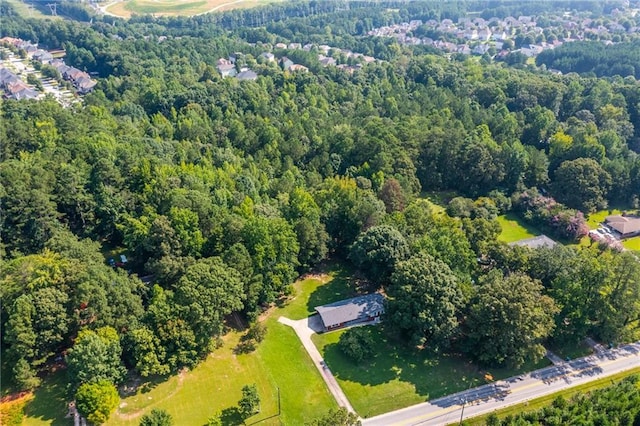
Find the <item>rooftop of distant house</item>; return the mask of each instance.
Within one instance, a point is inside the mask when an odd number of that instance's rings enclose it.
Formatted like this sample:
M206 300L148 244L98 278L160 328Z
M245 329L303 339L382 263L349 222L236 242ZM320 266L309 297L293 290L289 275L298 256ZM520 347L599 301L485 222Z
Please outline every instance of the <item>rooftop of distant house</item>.
M558 243L547 236L543 234L541 235L524 239L509 243L510 246L519 246L533 248L533 249L545 247L547 248L551 248L557 245Z

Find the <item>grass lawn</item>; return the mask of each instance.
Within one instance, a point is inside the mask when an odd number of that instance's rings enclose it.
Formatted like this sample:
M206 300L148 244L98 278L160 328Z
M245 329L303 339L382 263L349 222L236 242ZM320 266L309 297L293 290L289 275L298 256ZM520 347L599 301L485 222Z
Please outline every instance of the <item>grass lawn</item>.
M541 233L537 228L526 223L514 213L507 213L509 214L497 216L497 220L500 224L502 230L498 238L500 240L508 243L540 235Z
M586 356L590 355L594 352L585 342L580 342L576 344L569 344L559 345L555 344L551 345L546 345L547 349L559 356L560 358L564 359L569 356L572 359L580 358Z
M626 249L636 251L640 251L640 237L634 237L629 239L623 240L623 245Z
M65 418L67 411L67 401L71 400L68 394L67 387L67 378L66 371L59 371L45 378L42 385L33 394L33 398L25 405L25 418L22 425L28 426L51 425L68 425L70 420Z
M225 10L229 10L234 8L253 7L270 3L278 0L170 0L129 0L112 3L107 9L108 12L126 18L134 14L151 14L167 16L179 16L177 15L189 16L209 12Z
M63 18L60 16L52 16L49 9L45 4L49 2L24 2L21 0L4 0L13 7L16 12L24 18L47 19L56 20Z
M578 386L545 396L526 402L508 407L494 412L498 417L502 419L510 415L514 415L525 412L534 411L552 404L555 399L560 396L569 399L575 395L582 394L611 386L612 384L635 374L640 374L640 367L630 370L606 377ZM489 416L493 413L483 415L465 420L462 424L466 426L484 426Z
M235 408L241 396L241 388L246 384L256 383L261 400L261 412L247 420L248 424L258 422L262 425L300 424L322 415L328 410L337 407L318 372L291 328L277 322L280 316L298 319L306 317L315 306L353 295L356 281L351 278L351 272L337 263L326 266L326 271L311 276L294 284L294 295L284 307L275 307L263 316L268 331L264 340L253 353L241 354L233 352L244 332L232 330L223 337L224 344L194 369L165 379L149 380L141 385L135 393L122 399L119 407L106 425L138 425L141 416L154 408L165 409L172 415L176 424L203 425L215 412L222 412L225 424L236 425L242 423ZM61 372L46 380L26 407L25 425L69 424L66 418L65 373ZM281 416L278 417L278 388L281 400Z
M623 212L619 209L608 209L606 210L601 210L594 213L589 214L587 218L587 223L590 229L597 229L604 220L606 216L615 215L619 215Z
M530 365L518 370L498 369L482 370L465 358L452 355L430 355L404 347L398 342L390 342L381 325L374 328L374 336L377 346L375 359L357 365L343 355L336 344L344 330L312 336L314 341L358 414L366 418L481 385L485 383L484 374L489 373L497 380L549 365L545 359L537 365Z
M440 213L445 211L448 204L452 199L460 195L454 191L425 191L421 193L421 197L426 199L431 202L433 208L435 213Z

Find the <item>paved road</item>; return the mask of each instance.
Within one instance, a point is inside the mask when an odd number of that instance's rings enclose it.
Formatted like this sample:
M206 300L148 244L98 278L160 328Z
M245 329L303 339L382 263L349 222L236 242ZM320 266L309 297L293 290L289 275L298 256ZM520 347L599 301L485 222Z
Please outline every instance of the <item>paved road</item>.
M280 317L278 321L293 328L312 360L339 406L344 407L351 412L355 412L353 408L328 367L324 361L320 353L312 341L311 336L322 328L318 314L301 320L292 320L285 317Z
M364 420L362 426L376 426L443 425L457 423L463 418L489 413L495 410L553 393L640 366L640 342L609 350L603 350L598 354L535 371L524 375L500 381L473 389Z

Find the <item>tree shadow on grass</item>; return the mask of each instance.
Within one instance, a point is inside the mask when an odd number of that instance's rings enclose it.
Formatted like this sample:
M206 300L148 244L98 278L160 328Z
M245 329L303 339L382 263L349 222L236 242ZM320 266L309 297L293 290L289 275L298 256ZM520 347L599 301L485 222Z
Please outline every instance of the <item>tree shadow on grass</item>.
M325 284L317 287L310 295L307 304L307 308L309 312L313 312L315 307L353 297L357 295L363 285L363 280L355 276L352 269L341 265L333 274L332 279Z
M67 425L73 420L64 418L67 413L67 404L71 399L67 386L66 376L66 371L59 371L44 379L42 385L34 391L34 398L25 406L25 415L45 422L54 426L59 425Z
M375 356L358 364L352 361L343 354L336 343L324 347L324 358L332 372L339 379L358 383L369 386L378 386L394 380L411 384L415 389L415 393L426 400L446 395L482 384L482 375L478 368L466 358L453 354L433 354L426 350L420 350L408 347L401 342L391 338L382 326L375 326L372 333L375 343Z
M223 426L235 426L239 425L244 424L244 420L242 415L237 407L230 407L223 410L220 415L220 419Z

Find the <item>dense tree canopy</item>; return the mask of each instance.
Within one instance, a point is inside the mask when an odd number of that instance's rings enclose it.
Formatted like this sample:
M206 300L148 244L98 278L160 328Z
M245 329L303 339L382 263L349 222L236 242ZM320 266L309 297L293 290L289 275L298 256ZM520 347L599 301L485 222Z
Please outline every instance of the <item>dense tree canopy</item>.
M491 365L505 365L520 366L528 360L538 360L544 356L545 350L541 343L550 335L554 327L553 319L557 309L553 299L542 294L542 285L525 275L512 275L504 277L499 273L493 273L485 276L477 295L472 300L466 320L466 326L471 353L481 362Z
M399 263L391 278L391 282L388 288L388 292L390 299L388 303L389 321L409 339L414 345L423 345L435 351L441 348L446 348L458 329L458 316L464 303L464 298L461 286L453 272L445 263L423 253Z
M351 261L389 294L389 321L396 324L412 345L445 349L453 338L453 349L465 350L485 363L520 365L528 355L539 355L543 340L579 340L587 335L618 342L638 337L640 273L632 255L614 253L604 247L531 250L501 244L496 216L511 211L561 242L577 242L589 231L584 215L610 204L638 208L640 184L640 88L633 78L598 78L574 74L554 75L527 65L510 67L508 63L436 54L423 46L401 46L395 39L366 36L372 28L417 19L456 19L483 6L491 16L533 15L554 9L551 2L348 2L294 2L190 18L136 17L124 22L108 16L95 17L90 26L67 20L23 20L6 1L0 4L3 20L0 36L22 37L50 48L65 48L67 63L98 75L98 86L79 103L64 107L51 98L0 102L0 193L2 230L0 280L2 347L20 389L33 389L58 357L67 353L72 385L84 390L105 380L115 385L124 377L123 365L144 377L168 374L197 364L213 347L233 312L251 320L290 291L293 279L328 258ZM235 51L243 54L238 66L246 65L258 74L255 82L221 77L214 66ZM610 58L626 68L634 54L574 44L581 57ZM260 57L269 50L310 67L308 73L290 72ZM566 7L597 14L618 4L575 1ZM317 55L322 44L333 47L326 53L347 69L321 66ZM272 48L278 42L312 44L310 50ZM81 5L69 6L72 15L87 20ZM517 46L527 43L529 34L516 34ZM561 48L546 54L561 62ZM345 50L377 58L371 63ZM97 412L89 403L84 413ZM447 209L434 205L425 194Z

